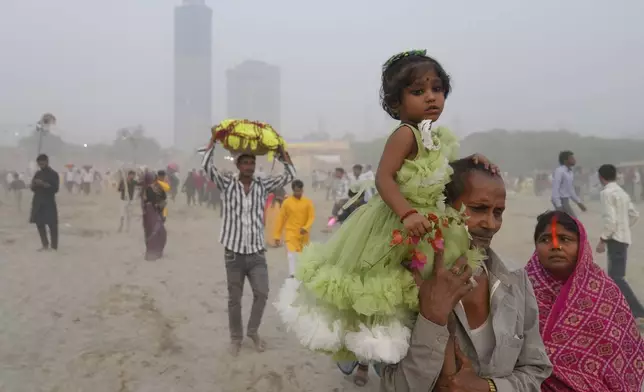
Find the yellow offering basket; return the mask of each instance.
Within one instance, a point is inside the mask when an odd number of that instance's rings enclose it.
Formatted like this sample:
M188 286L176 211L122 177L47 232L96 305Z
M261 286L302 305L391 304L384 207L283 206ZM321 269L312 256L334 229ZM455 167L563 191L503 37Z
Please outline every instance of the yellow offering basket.
M285 148L285 141L277 132L273 127L266 123L244 119L227 119L212 127L210 144L219 143L234 155L246 154L259 155L267 155L271 156L280 150Z

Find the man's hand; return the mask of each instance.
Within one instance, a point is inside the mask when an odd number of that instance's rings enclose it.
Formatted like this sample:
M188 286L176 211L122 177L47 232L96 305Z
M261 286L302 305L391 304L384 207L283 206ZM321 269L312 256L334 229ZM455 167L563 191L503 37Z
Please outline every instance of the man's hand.
M276 247L280 247L282 244L282 243L281 239L275 239L274 243Z
M450 376L443 376L442 372L436 387L438 391L453 392L490 392L490 386L487 380L478 376L474 370L471 361L467 356L463 354L457 342L455 342L455 355L456 359L461 365L460 369L454 374Z
M578 206L582 212L586 212L587 210L586 206L582 203L578 203Z
M606 250L606 246L605 242L600 240L601 241L597 244L596 251L598 253L604 253Z
M284 146L278 146L278 150L277 148L278 154L278 158L284 162L289 164L292 165L293 165L292 161L289 154L286 151L283 147Z
M472 275L472 269L467 264L467 258L463 256L457 259L456 263L450 269L446 269L444 265L444 257L442 251L435 253L434 267L430 277L426 280L422 279L417 269L412 271L419 289L419 306L421 315L430 321L438 325L448 325L449 316L458 302L472 289L472 285L469 280Z
M300 230L300 234L302 235L306 235L308 232L305 228L301 228Z

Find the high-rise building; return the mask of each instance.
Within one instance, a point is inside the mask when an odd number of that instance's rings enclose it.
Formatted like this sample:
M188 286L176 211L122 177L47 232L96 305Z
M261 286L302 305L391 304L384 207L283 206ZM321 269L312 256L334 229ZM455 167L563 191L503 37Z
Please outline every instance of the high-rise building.
M281 79L279 67L255 60L248 60L227 71L227 112L229 118L244 118L268 123L279 132L281 124Z
M174 19L175 32L174 41L174 147L185 150L192 150L202 146L207 142L212 121L212 10L206 5L204 0L183 0L183 4L175 8Z

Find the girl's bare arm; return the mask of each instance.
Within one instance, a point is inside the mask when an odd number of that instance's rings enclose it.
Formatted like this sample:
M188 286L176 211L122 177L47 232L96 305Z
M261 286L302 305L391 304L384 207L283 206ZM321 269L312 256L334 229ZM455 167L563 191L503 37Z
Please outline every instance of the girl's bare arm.
M388 138L376 173L376 187L380 195L386 204L401 218L412 209L410 205L400 191L395 179L396 174L400 169L406 159L413 159L417 153L417 147L415 138L412 130L406 126L401 126Z

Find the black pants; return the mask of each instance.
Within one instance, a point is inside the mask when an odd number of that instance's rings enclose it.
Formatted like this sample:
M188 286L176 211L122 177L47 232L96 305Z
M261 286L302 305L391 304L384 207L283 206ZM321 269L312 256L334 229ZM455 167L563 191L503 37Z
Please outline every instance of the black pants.
M608 275L611 277L620 289L626 300L632 312L634 317L644 317L644 308L629 285L625 280L628 244L619 242L614 240L609 240L606 242L607 248L607 255L608 259L607 270Z
M51 247L54 250L58 248L58 223L51 224L37 224L37 228L41 239L42 247L47 248ZM48 240L46 226L48 226L51 239L51 242Z

